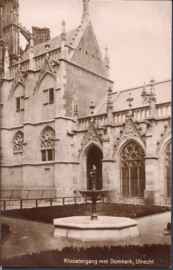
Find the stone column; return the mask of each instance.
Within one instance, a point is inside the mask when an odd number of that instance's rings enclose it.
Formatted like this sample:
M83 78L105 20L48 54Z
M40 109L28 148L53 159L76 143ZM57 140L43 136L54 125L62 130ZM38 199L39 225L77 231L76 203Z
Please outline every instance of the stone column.
M145 203L148 204L160 204L160 192L158 186L158 158L156 155L156 148L157 142L156 138L157 126L156 119L152 118L148 118L147 121L146 145L145 167L145 174L146 188L144 192Z

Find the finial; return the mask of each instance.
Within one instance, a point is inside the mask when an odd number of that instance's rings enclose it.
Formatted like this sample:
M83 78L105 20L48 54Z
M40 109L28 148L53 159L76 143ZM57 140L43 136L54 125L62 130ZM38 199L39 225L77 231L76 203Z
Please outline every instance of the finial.
M127 118L129 118L133 117L133 114L131 109L132 103L132 101L135 99L131 97L131 93L129 93L129 98L127 98L127 100L129 103L129 111L127 115Z
M108 94L110 95L112 92L112 88L110 86L108 89Z
M111 92L112 94L112 89L110 86L108 89L108 94L107 109L107 117L108 123L112 124L113 122L113 113L112 115L113 109L113 104L112 97Z
M151 82L150 95L154 94L154 88L155 90L154 85L155 79L154 81L153 76L150 81Z
M62 22L62 28L61 37L62 41L65 41L66 39L66 26L65 28L66 24L64 19Z
M9 54L8 48L9 49L7 45L6 44L5 49L4 64L4 77L9 77L10 76L9 73L9 67L10 63Z
M90 106L91 114L92 116L94 113L95 106L93 101L92 101Z
M154 86L155 79L154 81L153 76L150 81L151 82L151 86Z
M129 98L127 100L129 103L129 109L132 105L132 101L135 99L131 97L131 93L129 93Z
M150 93L148 93L145 87L145 82L143 88L141 95L143 98L143 103L149 103L150 105L151 101L157 102L156 101L156 96L154 92L154 83L155 81L152 77L150 81L151 83Z
M112 91L111 87L109 87L108 90L108 98L107 107L107 111L111 110L112 112L113 108L113 104L111 95Z
M146 102L146 98L148 94L147 90L146 89L145 83L144 81L143 89L141 93L141 95L143 98L143 102L145 103Z
M82 20L83 22L88 21L86 22L90 21L89 8L89 1L91 0L83 0L83 11Z
M47 40L45 44L46 56L46 58L49 58L49 52L48 54L50 46L48 40Z

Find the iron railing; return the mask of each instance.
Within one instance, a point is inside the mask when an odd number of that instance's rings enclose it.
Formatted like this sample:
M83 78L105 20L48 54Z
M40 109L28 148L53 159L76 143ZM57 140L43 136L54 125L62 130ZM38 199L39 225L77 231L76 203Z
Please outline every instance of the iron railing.
M41 207L42 206L50 206L72 204L83 203L87 203L87 199L81 196L76 196L74 197L63 197L47 198L43 198L25 199L1 199L1 211L4 211L12 209L35 208L38 208L40 203ZM41 204L41 201L42 202L44 203Z

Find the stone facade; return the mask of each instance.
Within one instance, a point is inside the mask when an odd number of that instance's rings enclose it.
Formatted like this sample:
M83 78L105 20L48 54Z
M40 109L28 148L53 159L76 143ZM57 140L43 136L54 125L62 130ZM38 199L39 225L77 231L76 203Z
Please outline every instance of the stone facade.
M6 46L5 51L2 79L1 102L1 180L2 190L17 189L19 197L26 198L26 190L35 191L38 197L41 190L47 190L47 196L77 196L80 189L86 189L90 187L89 171L92 161L98 168L98 174L100 183L99 187L110 190L107 201L120 202L129 202L153 204L164 204L170 202L171 130L171 81L159 82L155 83L153 79L147 86L112 93L113 82L109 77L109 56L106 48L105 62L102 58L91 23L88 11L88 0L84 0L84 10L81 25L73 31L65 32L65 22L62 23L62 35L35 46L31 35L29 48L20 56L15 64L11 65L9 52ZM94 100L94 105L90 106Z

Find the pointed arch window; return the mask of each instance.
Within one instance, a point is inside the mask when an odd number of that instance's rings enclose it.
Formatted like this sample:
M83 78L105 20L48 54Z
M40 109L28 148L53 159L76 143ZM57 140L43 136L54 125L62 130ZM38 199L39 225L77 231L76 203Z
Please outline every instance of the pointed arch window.
M142 149L138 144L134 142L129 142L123 149L121 153L121 190L122 196L129 197L144 197L145 181L145 162L144 157L145 155L143 150Z
M55 131L50 127L48 127L44 129L41 136L41 159L43 162L46 161L53 161L54 159L54 147Z
M171 143L170 141L166 147L165 152L165 177L166 193L166 197L169 198L171 197Z
M24 132L18 131L15 136L14 139L13 145L14 143L13 149L13 153L16 154L22 154L23 152L24 138L24 134L22 133Z

